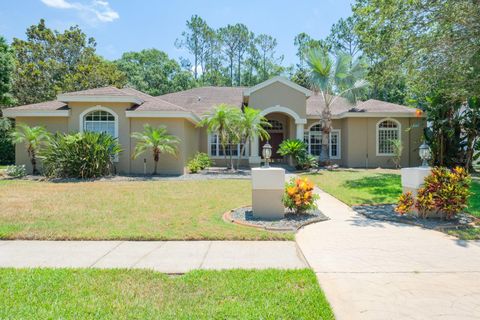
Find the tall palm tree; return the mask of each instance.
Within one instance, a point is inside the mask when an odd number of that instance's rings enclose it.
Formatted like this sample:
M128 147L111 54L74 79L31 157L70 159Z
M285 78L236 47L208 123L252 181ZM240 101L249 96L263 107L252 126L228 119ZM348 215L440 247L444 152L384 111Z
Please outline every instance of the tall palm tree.
M132 132L131 137L138 140L136 145L133 156L134 159L145 152L149 150L153 153L154 164L154 168L153 175L157 175L157 170L160 154L166 154L177 155L177 146L180 140L175 136L169 135L165 126L160 126L156 128L153 127L149 124L144 124L144 132Z
M352 104L356 103L358 95L368 86L368 82L363 78L366 76L367 66L363 59L356 59L354 62L350 55L344 53L340 53L333 57L325 50L320 48L314 48L308 52L308 57L307 61L310 68L310 83L313 91L320 95L323 99L325 106L322 112L322 149L320 159L323 162L327 162L329 157L328 153L329 135L331 128L332 120L331 108L339 97L346 97Z
M45 145L48 141L51 135L45 128L41 126L30 127L27 125L22 123L16 124L16 130L11 133L12 141L14 144L20 143L24 143L29 156L32 167L32 171L33 175L38 174L37 165L37 156L39 149Z
M238 123L238 132L240 137L241 147L240 153L237 160L237 169L239 168L241 156L243 155L247 142L251 142L251 139L256 136L260 139L264 140L268 140L270 136L266 129L271 126L271 125L265 117L261 115L260 110L255 109L248 107L244 107L243 112L239 118Z
M219 142L222 148L223 153L225 162L228 167L227 162L226 146L231 144L233 139L235 141L235 133L232 129L237 120L239 111L237 107L226 104L218 104L212 111L205 115L201 122L200 121L199 126L205 126L208 132L218 134ZM232 167L232 160L230 164Z

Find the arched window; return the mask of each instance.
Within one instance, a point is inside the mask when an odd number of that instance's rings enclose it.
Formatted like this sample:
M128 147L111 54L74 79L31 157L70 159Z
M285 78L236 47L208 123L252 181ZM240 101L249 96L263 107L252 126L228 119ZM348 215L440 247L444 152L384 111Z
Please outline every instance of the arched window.
M321 124L316 124L311 126L309 130L304 132L304 141L307 145L309 154L316 156L320 156L322 151L322 137L323 133L322 129ZM332 129L329 135L329 151L328 149L330 159L341 159L341 133L340 129Z
M83 116L83 131L98 132L104 132L109 134L113 137L117 137L116 119L114 115L107 111L101 110L95 110L90 112L89 112Z
M377 123L377 155L386 156L390 156L394 154L394 149L392 141L396 140L400 140L400 123L395 120L391 119L385 119Z
M273 119L272 120L268 120L270 127L266 128L267 130L272 131L283 131L283 125L280 121Z

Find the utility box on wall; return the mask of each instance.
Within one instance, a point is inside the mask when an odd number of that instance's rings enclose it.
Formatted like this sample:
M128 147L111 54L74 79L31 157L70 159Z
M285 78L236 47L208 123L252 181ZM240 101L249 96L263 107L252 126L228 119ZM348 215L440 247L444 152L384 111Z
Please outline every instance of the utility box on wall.
M281 219L285 216L285 211L282 199L284 191L285 181L285 170L281 168L273 168L252 168L252 208L254 217L269 220Z

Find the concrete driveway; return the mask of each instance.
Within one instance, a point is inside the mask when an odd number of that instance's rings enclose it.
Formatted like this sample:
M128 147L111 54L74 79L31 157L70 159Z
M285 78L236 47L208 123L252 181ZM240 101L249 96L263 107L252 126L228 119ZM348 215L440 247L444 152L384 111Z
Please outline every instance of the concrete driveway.
M317 189L321 197L319 207L331 220L307 226L297 234L296 240L307 261L316 273L319 281L329 300L338 319L458 319L480 319L480 242L465 242L439 232L408 225L371 220L357 214L349 207L333 197Z

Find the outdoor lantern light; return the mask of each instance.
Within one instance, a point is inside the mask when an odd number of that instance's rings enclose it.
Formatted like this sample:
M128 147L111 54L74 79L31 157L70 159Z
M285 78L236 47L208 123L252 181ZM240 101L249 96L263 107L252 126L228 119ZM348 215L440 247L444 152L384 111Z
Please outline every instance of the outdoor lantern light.
M430 147L425 143L427 142L423 142L423 143L419 148L419 155L422 160L422 167L428 167L428 160L432 159L431 158L431 152Z
M272 148L268 141L267 142L263 147L262 150L262 154L265 160L265 167L268 168L269 166L269 159L271 158L272 154Z

